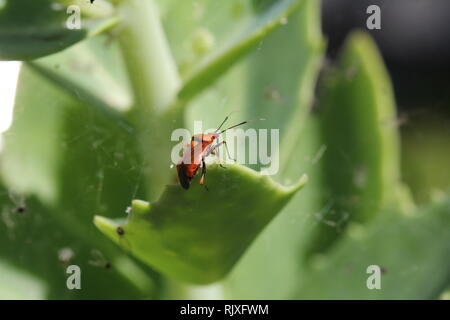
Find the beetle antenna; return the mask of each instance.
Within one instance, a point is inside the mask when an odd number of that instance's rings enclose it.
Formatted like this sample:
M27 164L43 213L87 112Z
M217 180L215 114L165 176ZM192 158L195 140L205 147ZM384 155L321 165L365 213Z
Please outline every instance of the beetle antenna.
M225 118L216 130L215 132L217 133L229 118L231 115L232 114L237 111L235 110L234 110L230 112Z
M219 134L221 134L228 130L242 125L250 122L259 121L263 121L267 119L261 118L260 119L256 119L244 121L235 125L232 126L219 132Z
M216 130L215 132L218 132L227 120L228 120L229 116L230 115L226 116L222 123L220 125Z

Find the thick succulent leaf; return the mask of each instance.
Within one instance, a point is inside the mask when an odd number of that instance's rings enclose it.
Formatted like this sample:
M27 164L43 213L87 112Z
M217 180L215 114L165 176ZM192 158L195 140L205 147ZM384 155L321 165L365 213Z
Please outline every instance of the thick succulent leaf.
M299 290L301 280L308 277L308 273L304 271L305 257L303 253L304 247L308 242L311 229L317 225L316 213L321 211L321 194L322 188L320 158L322 147L320 135L320 128L317 117L310 116L300 131L301 142L293 151L291 155L297 161L292 161L287 168L283 168L286 177L296 177L305 172L309 178L307 186L300 192L295 195L292 199L249 248L223 283L223 294L225 299L290 299L293 293Z
M128 82L122 61L119 54L116 43L111 43L109 37L100 37L90 38L74 46L69 50L36 60L29 63L31 67L62 88L72 94L76 98L101 109L110 116L116 111L125 111L129 109L133 101L131 95Z
M10 189L26 198L35 196L41 201L32 212L40 212L35 216L42 220L56 221L48 226L43 227L42 233L48 232L47 242L55 246L77 248L77 255L85 257L79 263L90 269L89 258L93 249L100 251L112 265L118 275L110 278L105 273L105 278L91 277L84 284L98 287L98 292L104 292L104 297L108 296L106 282L116 281L137 290L144 297L149 296L154 288L147 283L153 283L154 273L139 266L129 258L123 255L115 246L98 234L91 222L93 215L105 212L115 212L109 208L125 208L134 194L140 195L139 184L140 168L136 154L133 149L135 139L132 133L87 104L77 100L25 66L21 72L12 127L5 135L5 147L1 165L4 180ZM15 259L14 250L29 238L25 234L21 241L9 242L12 251L8 259ZM39 224L29 220L28 227L40 231ZM72 238L57 240L59 234L72 234ZM51 268L45 268L45 277L56 272ZM15 263L23 268L23 262L19 260ZM62 285L58 281L50 285ZM46 116L41 116L44 109ZM55 231L43 230L47 228Z
M67 7L71 5L76 5L80 7L81 11L83 17L86 16L90 18L105 18L112 15L114 11L114 2L117 2L117 0L96 0L91 3L91 1L81 0L53 0L53 2L58 2Z
M226 41L232 35L243 31L242 29L254 15L249 2L245 0L225 1L203 0L198 2L162 0L156 0L165 32L175 59L178 63L181 74L184 74L193 68L198 61L217 47L217 45Z
M64 3L58 3L48 0L7 0L0 4L0 60L30 60L49 55L65 49L89 36L94 36L107 31L114 27L119 21L118 17L114 16L114 11L112 5L105 3L92 5L85 1L64 1ZM75 5L81 9L80 15L81 29L68 29L66 22L73 18L74 13L73 9L69 10L70 5Z
M450 287L447 288L443 291L439 297L439 299L444 300L450 300Z
M398 200L399 178L399 153L398 134L396 125L395 104L390 80L381 58L374 44L368 35L358 32L350 35L341 55L337 68L324 75L320 106L323 142L326 149L323 156L324 183L323 203L324 211L316 233L311 238L311 252L325 250L338 236L348 221L364 222L376 215L380 210Z
M134 276L132 268L124 266L128 259L112 254L109 250L104 250L96 243L89 241L89 237L80 237L76 230L70 225L64 225L59 219L32 197L25 197L0 187L0 279L1 283L0 298L7 299L98 299L143 298L151 297L157 286L149 277L140 277L138 281ZM81 290L69 290L66 285L67 277L66 268L73 263L81 268ZM17 209L23 208L23 212Z
M264 122L251 124L259 125L263 128L279 128L281 137L279 174L275 178L285 184L290 184L306 172L310 178L306 188L295 196L253 243L221 284L219 291L222 297L233 299L287 299L299 286L299 280L305 275L302 271L302 246L307 240L306 234L317 222L313 213L320 211L321 173L320 163L322 152L322 146L317 118L307 116L313 100L315 83L320 68L323 49L323 41L320 34L320 4L314 0L305 2L304 7L288 19L287 23L265 38L258 50L220 79L212 90L208 90L192 100L192 107L188 111L187 123L192 125L193 121L202 119L205 128L213 128L217 122L232 110L237 111L232 116L237 119L267 118ZM288 40L291 50L283 51L279 49ZM279 58L268 64L263 63L276 54ZM210 108L217 104L220 108Z
M320 4L316 1L307 0L299 10L287 19L284 25L265 38L254 52L217 81L216 85L210 90L206 90L192 100L191 107L187 110L186 125L192 131L194 121L202 120L204 128L215 128L225 116L233 112L231 121L237 122L241 120L250 119L265 118L266 121L252 122L252 127L264 129L278 129L280 138L279 163L279 170L275 177L276 181L293 180L299 177L285 174L290 161L296 162L294 154L296 149L304 142L300 133L302 125L308 117L308 113L313 103L315 86L318 74L320 70L324 47L324 42L320 32ZM290 50L279 50L285 42L289 42ZM250 165L256 170L260 169L260 165ZM278 59L271 59L276 55ZM218 108L211 108L214 104ZM269 58L271 63L267 64Z
M47 82L39 81L29 69L22 67L19 76L13 118L13 123L9 131L4 134L4 150L1 163L0 163L3 176L6 185L17 193L28 195L32 194L38 196L44 203L52 203L58 198L60 185L58 178L58 172L62 154L55 151L59 143L58 139L63 127L64 110L70 100L66 96Z
M30 274L19 269L0 259L0 272L2 276L1 280L2 285L0 288L0 300L39 300L45 298L45 294L46 286L44 281Z
M157 199L165 185L170 179L169 160L172 144L169 137L174 130L183 126L182 114L174 100L178 89L180 81L176 65L169 48L156 6L152 1L129 0L122 3L118 9L121 16L121 26L117 38L120 45L122 55L134 94L134 106L129 115L138 133L139 147L143 166L142 170L148 194L145 198L153 200Z
M448 257L450 250L450 201L448 197L440 202L430 204L411 215L405 215L390 211L382 215L366 226L357 225L351 226L342 241L326 255L317 260L312 264L312 268L295 298L305 299L431 299L438 298L447 285L450 274L450 261ZM380 290L369 290L365 284L370 275L366 271L369 265L378 265L382 270Z
M302 178L296 186L285 188L273 182L268 178L242 166L231 165L225 170L216 165L208 168L207 182L209 187L209 192L198 183L198 179L193 180L190 190L184 190L178 185L169 185L157 203L150 204L135 200L128 222L116 221L97 216L94 223L106 235L136 256L156 269L176 279L188 282L205 284L219 280L229 271L253 240L291 198L306 182L306 177ZM119 226L123 229L124 235L116 231Z
M90 89L80 82L84 79L79 73L87 67L87 74L95 61L87 58L97 52L107 61L116 61L110 55L100 50L89 52L89 47L99 48L94 44L90 45L83 44L65 52L45 59L34 64L32 68L28 66L22 68L19 79L12 126L5 136L5 149L1 166L6 184L17 192L28 195L35 194L41 201L54 204L61 199L61 163L68 163L63 159L65 155L77 154L78 149L72 145L80 145L80 152L85 152L86 148L104 147L102 134L111 136L110 129L118 134L131 139L133 130L119 113L115 111L113 106L119 108L120 102L128 100L128 95L124 92L110 95L111 100L118 95L123 98L108 102L99 102L100 108L93 108L95 102L107 96L106 88L99 84ZM116 72L103 72L96 70L103 74L104 82L111 83L111 79ZM116 158L110 159L116 166L120 159L120 148L115 147ZM89 99L78 93L90 90L95 98ZM125 160L130 162L134 161L131 152L127 152L128 156ZM64 78L72 69L78 69L70 77ZM98 165L103 166L98 156L90 154L95 158ZM66 64L60 72L58 67L59 63ZM57 79L53 78L46 72L54 72ZM69 132L75 123L78 127ZM76 60L75 55L80 52L85 54L80 54ZM58 71L51 71L51 67L58 69ZM122 145L132 147L132 143ZM66 87L59 81L65 81ZM113 87L120 87L116 82ZM75 168L81 168L78 163ZM75 172L72 167L69 172ZM103 67L97 65L98 70ZM74 159L76 164L80 160ZM105 126L112 127L106 130Z
M301 128L307 119L314 101L315 87L322 64L325 45L321 32L320 21L320 2L313 0L304 0L303 7L286 19L284 25L269 35L259 47L257 52L248 59L248 75L245 80L246 84L245 119L265 118L267 121L255 123L258 128L279 129L281 143L279 154L280 161L277 177L281 182L283 178L292 179L296 177L282 175L289 165L289 161L298 161L292 155L302 142ZM256 6L267 5L269 1L256 2ZM279 50L287 43L289 43L289 50ZM260 168L256 164L255 169ZM276 55L278 59L273 59ZM271 61L269 65L266 61Z
M321 208L320 196L322 191L321 164L323 157L324 146L321 140L320 127L317 114L309 114L313 101L317 75L320 69L323 50L323 42L320 32L320 3L314 0L307 0L304 8L290 18L288 24L276 31L265 40L257 54L250 57L251 80L246 82L252 89L246 90L249 100L248 106L249 119L263 115L268 120L260 124L281 128L280 167L276 179L286 185L306 172L310 180L305 190L297 194L293 198L248 250L224 282L224 298L251 299L288 299L299 286L301 278L307 276L302 270L304 262L302 248L307 243L309 231L317 224L315 212L319 212ZM262 70L263 62L275 54L282 56ZM288 40L292 51L280 52L279 48ZM265 94L268 87L272 89L273 96L269 98ZM298 39L298 45L292 39ZM287 78L293 83L288 83Z
M419 203L424 204L433 199L434 195L437 194L450 191L450 172L449 168L450 150L450 128L447 124L450 117L442 117L441 113L430 115L421 116L410 119L406 125L402 126L402 173L405 181L411 189L414 199Z
M69 16L66 12L66 7L55 7L52 1L44 0L8 0L0 10L0 60L27 60L50 54L64 49L84 38L87 33L86 29L70 30L64 25Z
M16 203L12 202L19 200L8 196L8 191L2 186L0 177L0 213L2 218L0 222L1 241L0 246L0 281L1 285L0 290L0 300L25 299L43 299L46 297L47 287L46 281L35 274L36 268L34 271L30 270L24 270L16 266L11 259L7 259L7 253L12 244L10 240L17 237L17 222L20 221L22 215L17 210L19 206L23 206L23 203ZM16 258L20 256L20 254L16 254Z
M253 49L257 47L264 38L278 27L283 25L290 15L298 9L303 1L299 0L282 0L255 17L249 24L244 33L235 38L225 46L210 54L187 76L184 84L180 90L179 94L179 98L183 100L191 98L204 89L209 86L235 63Z

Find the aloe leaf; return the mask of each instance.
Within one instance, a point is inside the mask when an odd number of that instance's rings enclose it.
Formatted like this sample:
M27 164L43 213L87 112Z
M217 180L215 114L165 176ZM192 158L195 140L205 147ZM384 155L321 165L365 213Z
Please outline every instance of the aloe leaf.
M450 201L448 197L438 202L431 203L409 215L404 215L392 210L388 210L367 225L352 225L341 242L326 255L314 261L303 285L297 293L294 298L307 299L436 299L447 286L450 275L450 261L447 256L450 249ZM367 289L366 282L369 276L366 269L371 265L378 265L383 272L381 276L381 289Z
M308 273L304 271L305 259L302 248L308 243L310 230L316 225L315 213L320 210L321 193L322 187L320 178L321 168L318 154L321 148L320 129L317 117L309 117L300 132L303 141L293 150L291 156L298 161L293 161L284 171L286 176L293 177L306 173L309 178L307 186L301 192L297 193L249 248L223 282L224 299L290 299L293 293L299 289L302 279L308 277ZM283 179L287 183L288 179Z
M450 300L450 288L446 288L441 294L439 297L439 299L444 300Z
M178 185L171 185L167 187L158 202L151 204L134 200L130 217L127 222L111 220L103 217L96 217L94 222L101 231L115 242L126 248L134 255L161 272L175 279L187 282L203 284L214 282L225 276L254 239L288 201L306 182L306 177L302 178L297 185L287 188L281 187L268 178L242 166L231 165L225 170L216 165L208 168L207 182L209 187L209 192L199 184L197 178L193 181L189 190L184 190ZM122 228L123 234L116 231L118 227Z
M203 58L215 50L218 44L230 39L230 35L237 34L248 24L248 21L254 17L249 1L243 0L224 1L204 0L193 3L188 1L182 2L178 1L158 0L156 2L158 6L165 33L169 42L171 50L179 66L180 73L185 74L190 71Z
M31 60L61 51L86 38L94 36L112 29L119 21L118 17L114 16L114 8L109 4L105 3L92 5L85 1L64 1L64 3L58 3L48 0L4 0L0 5L0 60ZM69 29L66 24L73 19L75 13L70 6L75 6L80 9L80 29Z
M98 288L107 297L108 280L131 288L133 297L147 297L156 288L151 285L158 276L152 271L137 265L97 232L91 222L93 215L109 211L111 207L124 209L134 194L140 195L139 188L140 167L133 148L134 137L132 133L82 101L77 101L71 96L25 65L20 75L13 123L9 131L5 133L5 147L2 154L1 168L4 181L8 188L28 199L33 199L28 206L36 219L53 222L42 227L41 234L46 234L46 245L59 246L48 253L54 256L54 259L42 259L33 255L27 251L26 255L36 259L54 262L54 266L44 266L41 276L52 278L49 274L56 273L53 268L58 265L57 251L65 246L76 248L77 256L83 258L77 261L82 268L97 270L89 264L90 250L99 250L113 266L113 277L108 277L108 272L101 277L92 276L85 283ZM12 251L7 257L20 267L27 263L20 260L14 251L26 241L36 241L33 234L28 237L25 231L24 237L8 239L2 242L10 245ZM40 224L30 218L24 226L23 230L40 230ZM64 272L52 286L64 285L61 279L65 277ZM61 234L66 234L67 238L58 241Z
M59 195L59 188L58 169L62 156L60 152L54 152L63 123L64 109L69 100L66 95L57 90L50 84L38 81L29 69L22 67L19 76L14 112L13 123L9 131L4 134L4 148L1 165L4 180L7 185L16 192L27 195L33 194L37 196L45 203L54 203Z
M89 18L106 18L110 16L114 13L114 4L119 1L115 0L96 0L91 3L91 1L81 0L53 0L53 2L58 2L67 7L71 5L76 5L80 7L83 18L85 15Z
M93 108L93 114L102 115L121 131L129 134L132 128L123 115L123 111L129 109L132 102L123 66L119 58L116 46L108 45L105 38L100 37L83 42L63 52L27 63L20 76L15 104L14 122L10 131L5 134L6 151L2 167L10 187L26 194L35 192L41 200L48 203L58 197L58 178L51 175L57 175L62 153L53 151L61 148L62 133L67 111L71 106L80 102L86 110Z
M0 271L2 275L2 286L0 289L0 300L37 300L45 298L46 288L44 281L27 272L20 270L13 265L5 262L0 259Z
M126 297L138 299L152 297L157 292L158 284L149 277L139 278L140 283L136 283L134 276L135 271L131 268L122 266L128 259L122 256L112 254L112 250L106 250L97 243L90 241L91 237L80 237L72 225L66 225L33 197L24 196L5 188L0 183L0 278L2 286L0 290L0 298L6 299L118 299ZM82 290L69 290L66 285L67 277L66 268L70 265L78 265L81 269L81 284ZM24 211L17 211L20 206ZM126 268L127 276L123 275Z
M134 104L129 116L139 133L138 137L143 168L142 170L145 174L145 184L148 192L147 199L157 199L166 183L170 180L170 173L168 158L163 156L155 156L155 151L163 155L169 155L172 146L169 137L174 129L183 127L182 114L174 101L180 82L178 71L161 24L158 10L152 0L143 2L139 0L129 0L122 3L118 9L122 21L118 38L121 51L134 96Z
M103 112L117 120L120 115L116 114L130 109L133 102L130 91L128 80L124 69L123 62L120 57L117 46L113 43L109 43L109 38L105 37L94 37L86 40L78 44L63 52L29 62L28 65L49 80L69 93L76 99L82 100L86 103L98 108Z
M301 9L285 19L284 25L265 38L264 42L258 47L258 52L248 59L248 75L246 79L246 91L245 110L247 119L264 118L268 120L253 124L259 128L278 129L281 139L279 155L280 160L277 178L296 178L283 176L283 172L289 165L289 161L298 161L292 155L302 142L301 127L306 122L314 100L315 87L322 64L325 45L320 26L320 2L313 0L305 0ZM274 1L255 2L255 6L266 5ZM287 42L289 42L289 50L279 50ZM272 58L277 55L277 59ZM270 65L266 62L270 60Z
M365 33L357 32L349 36L340 58L336 69L332 70L324 77L320 104L323 142L326 148L322 159L323 171L323 184L325 188L323 195L323 209L316 233L312 235L309 253L325 250L341 233L348 221L364 222L370 220L382 209L398 201L398 193L400 186L399 169L399 139L396 124L395 105L391 82L373 41Z
M302 254L302 247L307 243L309 231L316 223L314 213L320 211L322 186L320 177L322 172L321 161L324 150L320 132L320 123L316 113L310 113L318 74L320 70L324 46L320 31L320 2L306 1L303 9L291 17L286 25L266 38L258 54L249 58L251 69L251 82L246 79L251 90L246 90L249 97L248 107L249 118L260 116L269 119L262 124L280 128L281 139L279 172L275 179L287 185L306 172L309 178L307 187L295 196L253 244L223 283L225 298L244 299L288 299L299 286L302 278L308 276L303 271L304 258ZM281 57L261 70L263 63L276 53ZM284 52L277 51L284 41L289 41L292 51ZM273 88L275 96L268 99L264 93L268 86ZM283 111L283 116L279 116L280 110L286 110L288 122ZM288 83L287 78L293 83Z
M259 15L250 23L245 32L235 39L225 47L214 52L203 60L187 77L177 96L182 100L188 100L204 89L209 86L235 63L253 49L269 34L274 31L277 27L281 26L288 17L299 8L302 1L296 0L284 0L275 4Z
M70 30L64 25L69 16L66 12L66 7L62 6L56 10L53 3L47 0L8 0L0 10L0 60L27 60L50 54L64 49L86 37L86 29L78 29Z
M450 191L450 172L449 168L450 150L450 127L446 125L449 117L442 117L441 113L430 113L431 114L415 118L409 119L408 124L401 128L402 138L402 173L405 181L410 188L415 200L421 204L425 204L429 201L437 194Z

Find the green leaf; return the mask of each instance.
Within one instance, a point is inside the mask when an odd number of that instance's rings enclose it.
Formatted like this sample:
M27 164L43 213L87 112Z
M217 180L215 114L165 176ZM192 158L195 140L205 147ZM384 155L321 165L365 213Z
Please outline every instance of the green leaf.
M449 168L450 150L450 128L447 124L449 117L443 116L442 112L438 113L433 111L427 114L416 118L409 119L408 124L402 127L402 171L404 179L410 188L415 200L419 203L424 204L433 199L434 195L444 192L450 192L450 172Z
M302 1L298 0L281 0L259 15L253 20L241 35L234 39L227 45L208 56L188 75L185 82L178 95L181 100L188 100L209 86L235 63L257 46L264 38L278 27L282 26L288 17L299 8Z
M332 70L324 77L320 104L324 150L322 162L323 168L323 184L325 188L323 195L323 210L317 230L311 237L309 253L323 251L334 242L349 221L364 222L370 220L381 210L399 200L398 196L400 187L399 168L399 139L396 124L395 105L391 82L373 41L366 34L358 32L349 36L336 68Z
M70 30L64 26L68 16L66 12L66 6L56 7L51 1L45 0L8 0L2 9L0 7L0 60L28 60L60 51L81 40L86 36L86 29Z
M194 2L185 1L157 0L163 26L169 42L172 53L179 66L180 73L183 75L190 71L207 55L211 53L220 44L225 42L230 39L230 36L242 33L242 29L247 26L250 19L254 18L254 14L249 1L245 0L218 1L210 0L205 0Z
M129 0L122 3L118 9L122 17L122 21L118 38L123 59L126 65L128 76L133 89L134 99L134 106L130 113L129 117L133 123L138 133L138 137L145 181L148 194L145 198L153 200L157 199L165 185L170 179L171 174L167 159L164 155L168 156L173 145L168 138L174 129L183 127L182 114L174 101L180 81L176 65L169 48L159 17L158 11L152 0L143 2L139 0ZM162 156L155 155L155 151Z
M249 248L223 283L224 299L290 299L293 293L299 289L302 279L307 278L309 273L304 272L305 258L303 252L303 248L308 241L311 228L316 226L315 213L320 210L320 197L323 189L320 178L321 169L318 154L321 148L320 131L317 116L310 116L300 131L301 142L293 151L291 155L295 160L284 170L287 177L296 177L303 173L307 174L309 178L308 184L301 192L297 193Z
M322 65L325 43L320 30L320 2L313 0L305 0L302 8L286 19L285 24L269 35L259 47L257 52L248 59L248 75L246 79L246 98L245 102L246 119L264 118L268 121L254 123L258 128L279 129L281 141L279 155L280 159L278 179L294 179L299 176L287 176L283 174L287 169L290 161L298 161L292 155L303 141L301 130L302 126L306 122L314 100L315 88L320 70ZM289 50L279 50L287 44L289 42ZM256 165L254 169L260 169ZM278 59L273 59L274 55ZM271 61L268 65L267 61Z
M31 216L24 224L19 238L12 236L1 241L10 249L6 258L21 268L28 269L28 258L45 261L38 275L48 280L52 298L60 297L61 285L66 296L64 281L66 276L57 259L58 250L68 246L76 252L77 262L90 276L85 278L85 285L95 287L95 290L72 293L81 297L120 297L109 287L111 283L122 288L135 298L147 297L155 294L157 286L155 282L158 277L153 271L141 266L121 253L115 246L98 234L91 222L94 213L113 212L110 208L121 208L125 210L127 204L135 194L139 195L140 166L134 148L134 134L81 100L79 101L35 72L25 65L21 71L12 127L5 135L5 148L3 152L1 166L5 184L16 193L21 194L25 199L32 198L26 203ZM104 269L89 265L93 249L99 251L112 264L114 271L109 273ZM30 246L29 243L38 243L35 237L42 237L42 233L47 235L41 246ZM25 258L20 259L15 253L22 245ZM40 220L49 222L41 225ZM29 234L30 227L35 233ZM40 201L34 201L36 196Z
M443 291L441 295L440 294L439 299L444 300L450 300L450 288L447 288L447 289Z
M44 281L7 263L0 259L0 271L2 275L1 282L2 286L0 288L0 300L35 300L44 299L46 287Z
M95 127L89 130L86 124L97 118L101 118L106 115L104 123L109 123L113 130L123 133L129 137L132 129L119 111L128 108L131 101L130 94L127 90L127 84L117 56L116 48L111 46L105 47L103 38L86 41L64 52L37 60L31 64L23 67L19 78L14 113L14 120L11 128L5 135L5 154L1 166L4 173L4 178L10 188L20 193L37 195L42 202L54 204L61 196L60 171L66 151L75 149L67 149L65 138L70 142L77 141L83 130L87 132L84 137L91 137L95 131ZM65 137L65 123L75 123L67 115L75 105L74 119L82 121L81 126L72 133L74 137ZM83 150L94 142L88 139ZM93 77L97 80L94 86L89 80ZM107 67L106 63L114 64L114 67ZM80 119L80 114L87 118Z
M28 195L36 195L45 203L54 203L59 196L59 187L58 171L63 154L54 151L59 143L59 137L63 126L64 110L70 101L66 95L47 82L39 80L28 68L22 67L19 76L14 112L13 123L9 131L4 134L4 150L1 165L4 180L6 185L17 193Z
M110 39L100 36L94 38L90 38L78 44L63 52L29 62L28 64L33 69L70 94L86 103L98 108L109 116L115 117L116 121L121 116L116 113L126 111L130 109L133 102L126 73L116 43L109 43Z
M127 222L115 221L97 216L94 221L97 227L111 239L129 250L134 255L163 273L181 281L204 284L216 281L225 276L254 239L288 201L306 182L306 177L302 178L298 184L289 188L281 187L268 178L242 166L231 165L225 170L216 165L208 168L207 180L209 192L194 179L189 190L184 190L178 185L169 185L157 203L151 204L134 200L131 216ZM121 235L116 231L119 225L125 233Z
M351 226L342 241L326 255L316 259L301 288L293 298L306 299L436 299L447 286L450 275L450 261L447 256L450 249L450 201L448 197L438 202L432 203L408 216L389 210L375 219L372 223L365 226L357 225ZM369 290L366 285L367 278L371 275L366 272L369 265L377 265L381 267L383 272L381 276L381 290Z
M320 164L323 147L317 114L310 114L318 74L321 69L324 45L320 30L320 2L307 0L302 10L291 16L287 25L267 37L257 54L250 57L250 71L251 81L247 80L246 85L252 89L246 89L249 118L261 116L269 120L261 124L280 129L281 140L279 172L275 179L287 185L306 172L309 178L307 187L293 198L248 250L224 282L225 299L288 299L294 291L298 289L301 279L308 276L303 271L304 258L302 254L303 247L307 242L310 229L315 226L314 213L320 211L322 186L320 177L322 172ZM290 50L280 52L279 48L286 44L288 41ZM267 97L267 87L274 95ZM279 58L271 59L276 54ZM267 65L268 58L272 64Z
M153 297L158 285L148 277L139 278L140 283L136 283L134 276L135 263L123 256L115 254L113 250L108 250L103 246L91 241L92 237L80 237L80 233L70 225L64 225L59 217L51 213L34 198L20 196L1 189L0 194L0 211L2 218L0 222L0 258L1 282L0 297L10 299L120 299L124 297L138 299ZM65 269L72 264L78 265L81 269L81 290L68 290L66 284L68 276ZM26 209L24 213L18 213L16 207L20 205L24 205ZM125 264L128 259L128 264L134 265L134 269Z
M114 11L114 4L120 0L96 0L92 3L87 0L53 0L53 2L58 2L67 7L71 5L76 5L80 7L82 15L82 17L86 16L90 18L105 18L112 15ZM59 8L55 4L54 7Z

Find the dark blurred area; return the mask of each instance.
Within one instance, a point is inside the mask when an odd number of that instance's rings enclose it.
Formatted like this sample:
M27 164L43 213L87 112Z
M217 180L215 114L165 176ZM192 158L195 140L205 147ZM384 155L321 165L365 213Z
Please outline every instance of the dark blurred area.
M393 80L398 107L400 112L417 113L434 110L439 114L450 114L450 82L449 78L450 64L450 0L322 0L323 9L322 13L323 29L328 39L328 56L334 58L349 31L356 28L367 30L366 22L370 14L365 13L369 5L378 5L381 10L381 30L369 30L375 39L382 53Z

